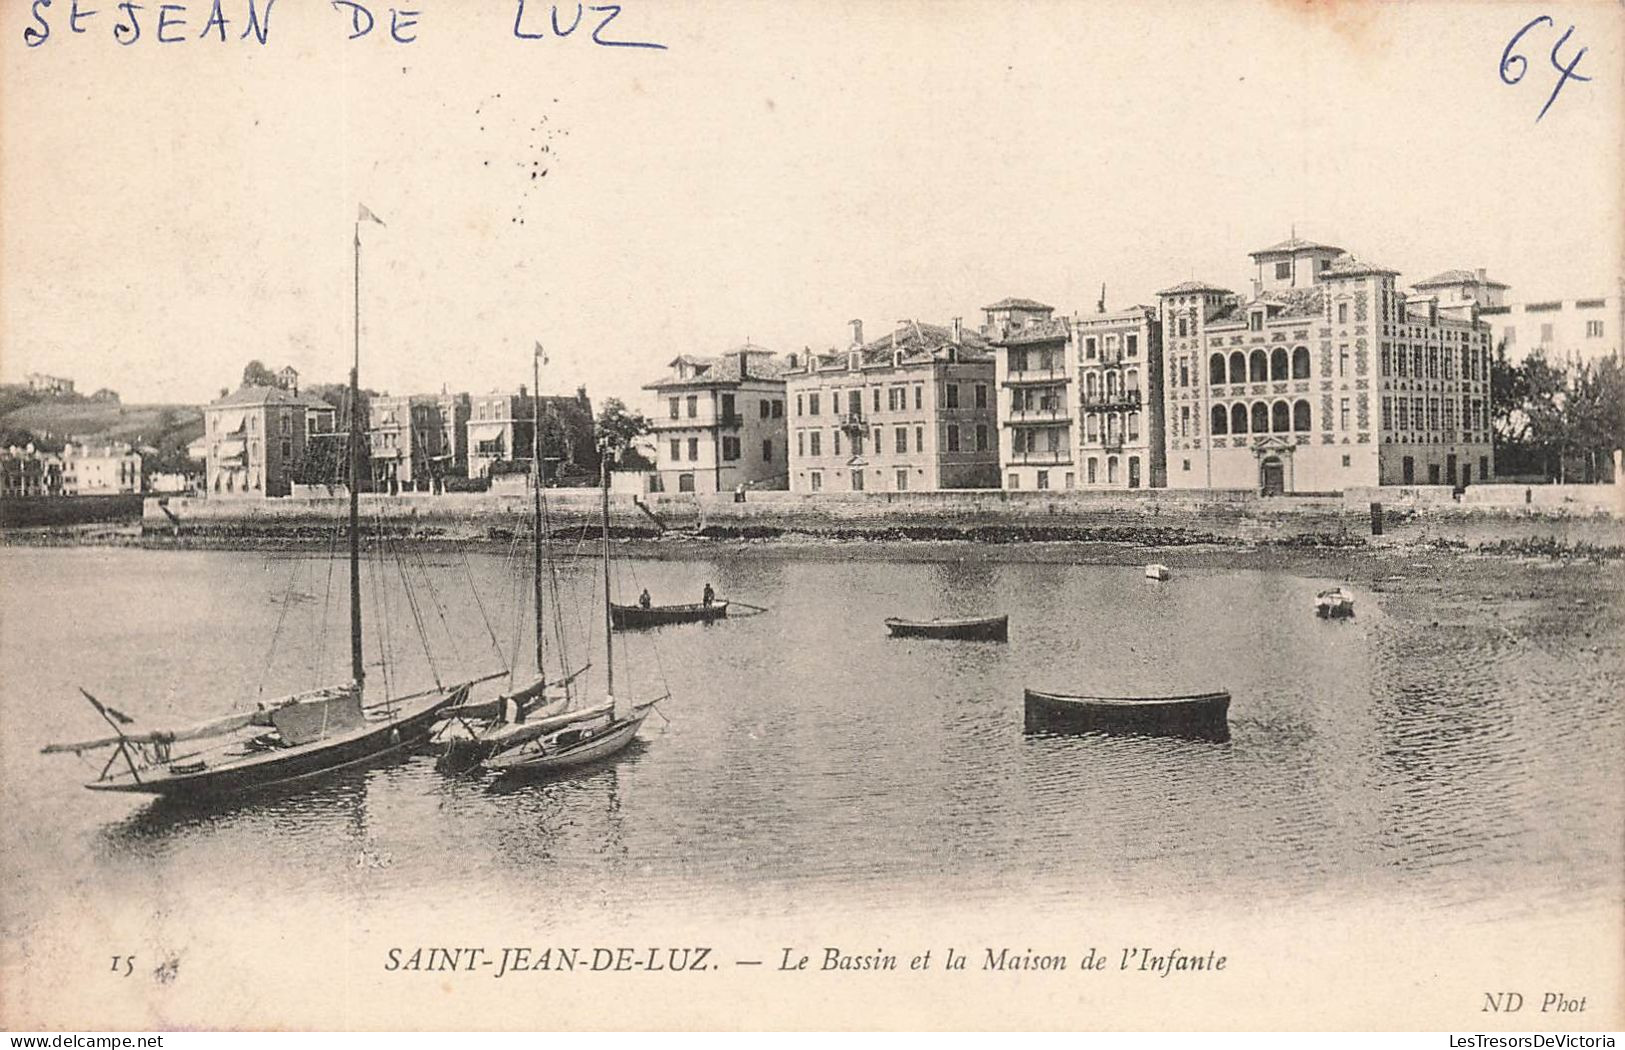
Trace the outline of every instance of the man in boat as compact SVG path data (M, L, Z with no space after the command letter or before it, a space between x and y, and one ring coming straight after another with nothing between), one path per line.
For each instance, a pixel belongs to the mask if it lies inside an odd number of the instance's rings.
M713 604L714 598L714 590L708 581L704 587L702 599L703 606L709 607Z
M638 604L640 608L647 609L651 607L652 600L648 589L644 588L638 599Z

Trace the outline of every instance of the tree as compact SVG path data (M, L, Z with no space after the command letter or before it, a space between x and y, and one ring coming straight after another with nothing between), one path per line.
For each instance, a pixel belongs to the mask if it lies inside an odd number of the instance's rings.
M653 428L652 423L643 414L628 408L619 398L608 398L601 405L597 425L597 434L600 441L621 452L620 461L622 467L633 469L650 469L653 465L635 447L635 439L651 432Z
M245 366L242 376L242 386L275 386L279 384L277 378L259 359L253 359Z

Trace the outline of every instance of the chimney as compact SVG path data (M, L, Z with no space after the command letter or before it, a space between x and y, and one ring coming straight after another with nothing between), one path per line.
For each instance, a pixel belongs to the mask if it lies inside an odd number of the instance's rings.
M741 350L738 352L739 364L739 376L741 381L748 379L748 364L749 354L748 350Z
M1483 282L1487 281L1487 273L1485 268L1480 267L1476 271L1476 275L1479 282Z
M956 344L962 343L963 330L962 317L955 316L952 322L952 342Z
M863 336L863 325L861 319L854 319L849 322L852 332L852 343L855 345L862 345L864 341Z

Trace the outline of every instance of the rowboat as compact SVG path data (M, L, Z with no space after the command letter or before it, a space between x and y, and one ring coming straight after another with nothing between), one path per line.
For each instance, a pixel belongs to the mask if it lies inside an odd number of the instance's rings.
M633 629L694 622L709 622L726 617L729 603L725 601L715 601L709 604L700 603L654 606L611 604L612 625L617 629Z
M1204 739L1228 740L1227 716L1230 694L1224 690L1192 694L1170 695L1108 696L1065 694L1026 689L1025 694L1025 728L1027 732L1122 732L1186 736Z
M1346 618L1354 616L1354 596L1343 588L1340 587L1320 592L1315 599L1316 615L1322 618Z
M1008 615L976 618L940 618L928 620L909 620L897 618L887 618L884 622L893 637L921 637L943 639L1006 641L1008 636Z

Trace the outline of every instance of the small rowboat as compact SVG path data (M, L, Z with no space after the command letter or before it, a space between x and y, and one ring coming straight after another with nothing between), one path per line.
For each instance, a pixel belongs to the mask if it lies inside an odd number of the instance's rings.
M1354 596L1340 587L1320 592L1315 599L1316 615L1322 618L1346 618L1354 616Z
M953 619L942 618L920 621L889 618L884 621L893 637L920 637L944 639L1006 641L1008 637L1008 615L998 615L989 617Z
M1028 689L1025 693L1025 728L1027 732L1124 732L1182 736L1227 741L1229 693L1223 690L1188 695L1096 696L1052 693Z
M643 607L639 605L611 604L611 614L613 625L616 629L633 629L694 622L709 622L726 617L729 603L725 601L714 601L710 604L700 603Z

